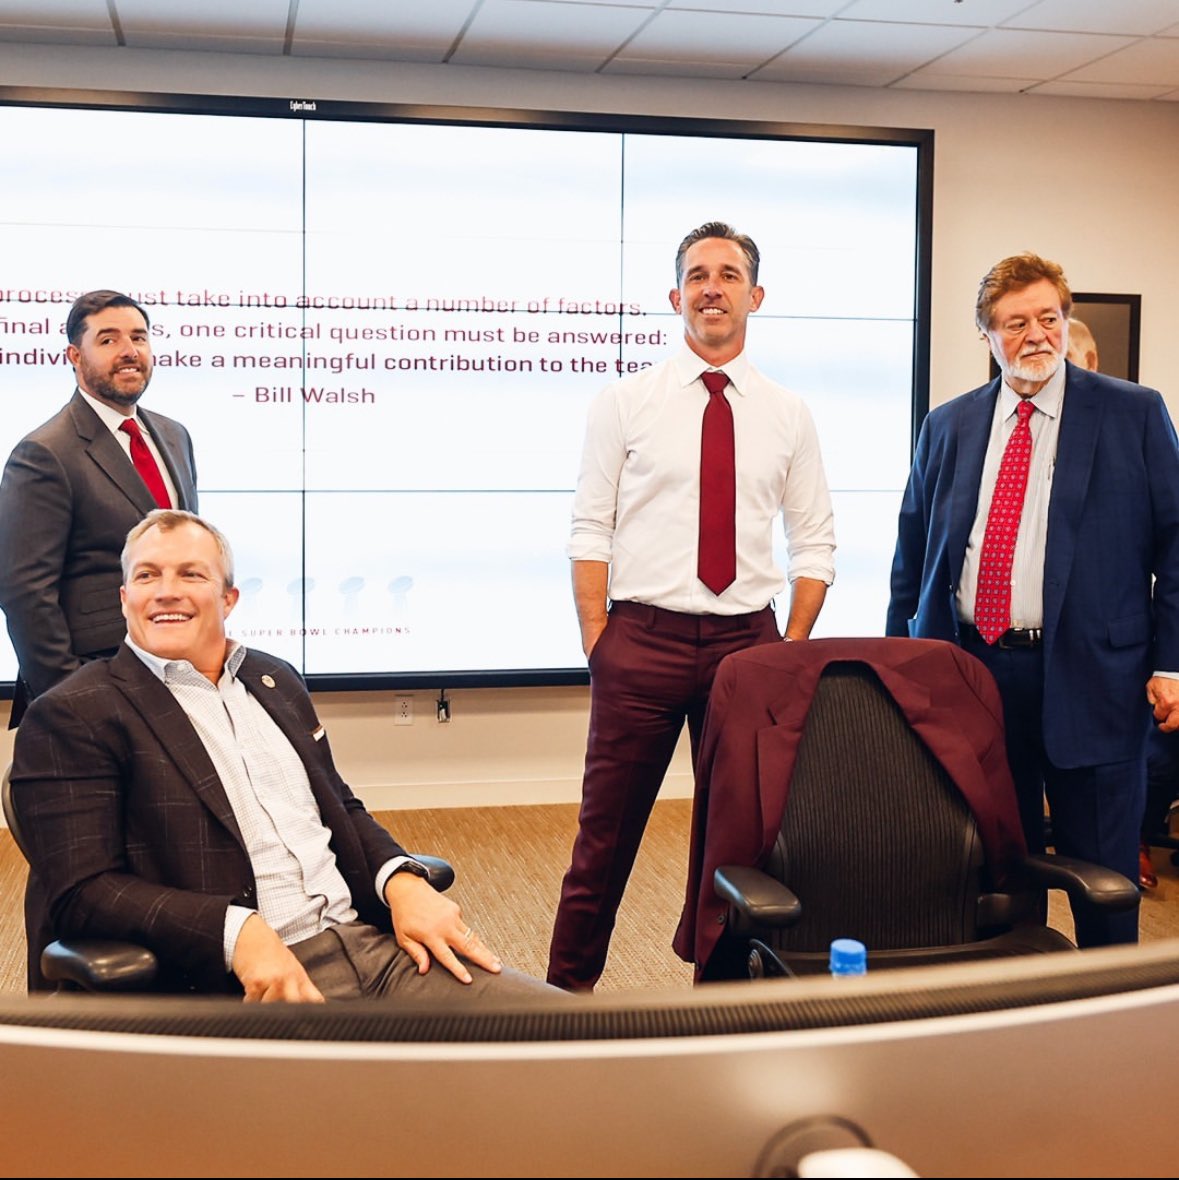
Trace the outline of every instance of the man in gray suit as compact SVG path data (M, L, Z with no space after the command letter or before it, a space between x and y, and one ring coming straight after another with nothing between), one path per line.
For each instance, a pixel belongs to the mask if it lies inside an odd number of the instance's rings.
M0 602L19 664L19 676L9 728L17 726L26 704L89 659L114 653L126 632L119 601L121 550L128 530L155 507L197 509L196 476L191 438L181 423L136 407L152 376L149 315L132 298L111 290L94 290L77 298L66 321L67 357L74 368L77 386L74 396L55 416L20 441L9 458L0 481Z

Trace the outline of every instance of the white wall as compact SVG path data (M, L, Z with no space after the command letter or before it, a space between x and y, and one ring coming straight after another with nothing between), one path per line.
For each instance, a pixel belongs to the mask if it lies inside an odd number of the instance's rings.
M986 380L987 354L972 323L977 280L1002 256L1029 248L1061 262L1076 290L1142 294L1141 381L1161 389L1179 417L1179 334L1172 329L1179 250L1173 207L1179 187L1179 104L670 79L617 78L555 73L134 50L0 45L0 77L6 85L221 94L742 119L934 129L935 163L931 401L935 405ZM326 694L316 699L344 775L371 806L438 806L576 799L584 744L588 689L449 690L453 720L446 726L433 721L433 691L418 692L413 726L392 726L392 693ZM685 794L691 790L686 752L682 742L665 793ZM150 170L150 145L123 162ZM0 758L10 756L11 736L0 737Z

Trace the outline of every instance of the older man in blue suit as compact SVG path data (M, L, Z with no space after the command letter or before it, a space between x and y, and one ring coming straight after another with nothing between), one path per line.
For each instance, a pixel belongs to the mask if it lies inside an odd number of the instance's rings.
M923 425L899 518L886 633L957 641L991 670L1002 692L1010 762L1029 849L1043 849L1045 793L1056 851L1108 866L1137 881L1138 832L1145 800L1145 742L1152 718L1164 732L1179 729L1179 445L1163 398L1153 390L1081 369L1065 361L1072 296L1060 266L1029 253L1002 260L982 278L975 316L1002 376L932 411ZM1077 926L1080 946L1137 941L1136 915L1123 915ZM1006 499L1015 512L1006 541L990 515ZM1022 465L1007 455L1009 439L1023 437Z

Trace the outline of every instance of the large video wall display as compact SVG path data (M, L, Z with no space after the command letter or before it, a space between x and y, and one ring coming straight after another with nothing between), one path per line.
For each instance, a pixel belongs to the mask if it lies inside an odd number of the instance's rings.
M727 220L759 242L766 301L750 322L748 349L758 367L804 396L817 422L837 512L837 573L817 634L877 634L883 625L895 516L908 467L922 346L921 301L927 134L819 139L788 127L615 119L607 126L552 116L519 126L488 113L371 108L249 100L249 114L202 110L197 100L96 106L32 103L11 89L0 104L0 453L53 414L74 390L63 325L74 296L110 286L140 299L150 316L156 370L142 404L183 421L194 438L202 512L234 542L241 600L230 621L232 635L291 660L316 687L565 682L585 676L565 551L587 405L606 383L655 363L679 347L683 330L668 301L677 242L703 221ZM0 643L0 682L14 679L15 656Z

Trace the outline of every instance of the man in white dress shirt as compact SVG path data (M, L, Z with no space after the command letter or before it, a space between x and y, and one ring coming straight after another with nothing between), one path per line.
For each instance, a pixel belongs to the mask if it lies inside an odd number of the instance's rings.
M407 1002L526 996L552 991L543 982L506 969L462 916L459 906L424 880L426 870L372 818L337 773L326 736L301 679L290 665L226 638L225 622L238 599L229 544L211 525L190 513L157 509L131 530L123 553L126 641L112 658L90 661L34 701L17 733L11 776L14 803L27 839L30 865L44 885L52 937L121 939L146 945L160 960L160 987L167 991L234 994L262 1001L392 997Z
M834 576L834 534L830 498L813 420L800 398L758 373L744 352L747 320L765 298L758 281L759 251L751 238L718 221L690 232L678 249L671 305L684 322L684 348L663 362L608 386L591 406L568 547L577 612L591 677L591 710L579 826L550 945L549 982L568 990L592 991L604 968L615 918L646 824L686 719L695 753L715 668L725 654L780 639L773 602L790 579L791 597L785 639L807 639ZM704 379L723 372L720 394L731 408L735 486L735 554L731 582L706 586L699 569L701 478L708 480L711 459L702 460L703 417L712 395ZM788 572L779 571L773 559L773 528L781 517L790 551Z

